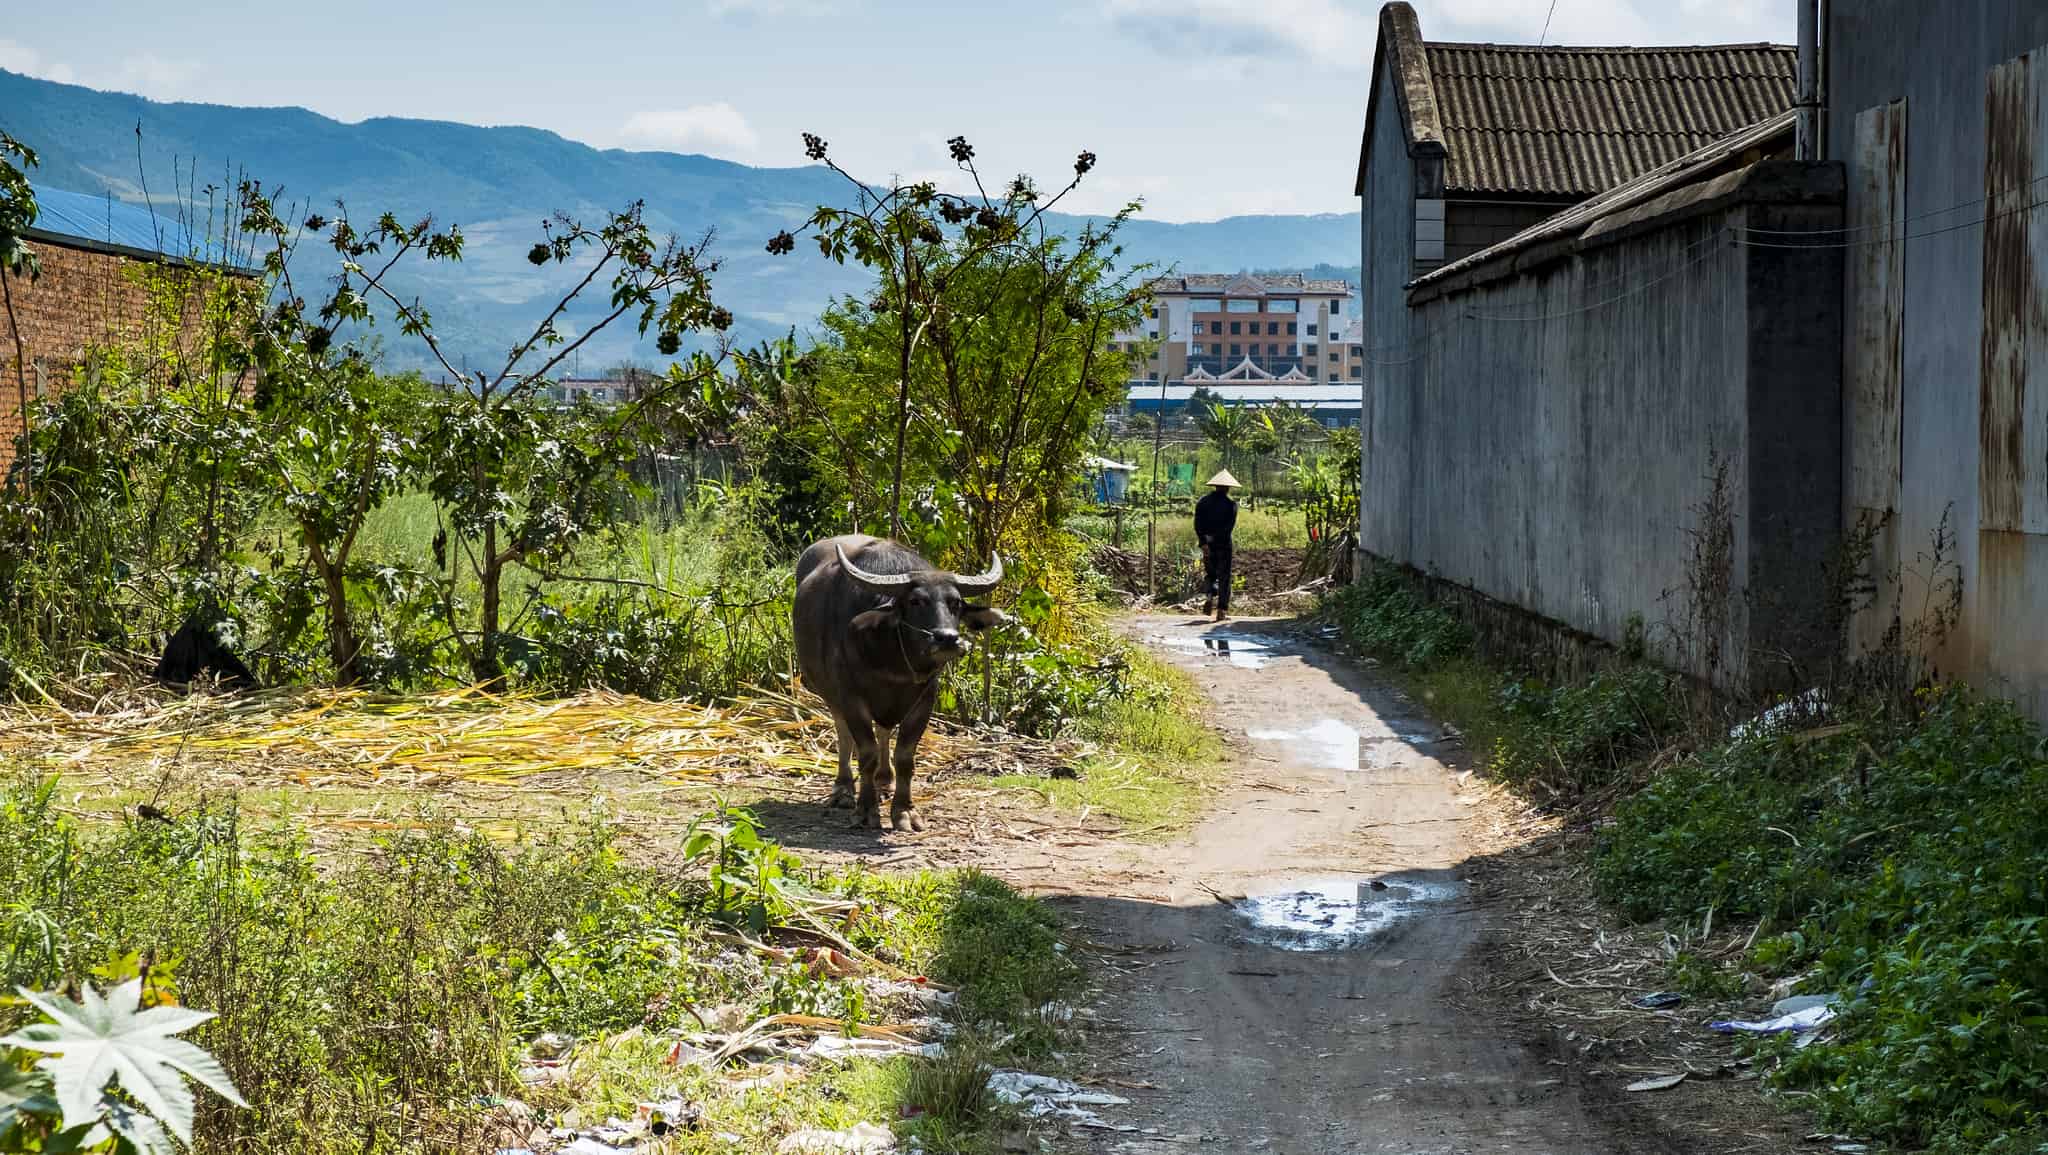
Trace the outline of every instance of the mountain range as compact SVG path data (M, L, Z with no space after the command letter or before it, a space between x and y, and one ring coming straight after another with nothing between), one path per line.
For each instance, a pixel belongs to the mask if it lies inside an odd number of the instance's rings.
M544 314L571 274L563 268L536 269L525 259L544 219L560 210L586 220L641 199L651 226L692 240L709 233L720 265L714 295L737 316L736 337L749 341L807 327L834 296L864 289L870 280L861 268L836 266L805 247L783 258L765 252L766 239L805 220L818 204L845 204L852 187L826 167L760 168L698 155L594 148L544 130L394 118L345 123L300 108L256 108L160 102L0 71L0 127L39 152L41 164L30 176L40 186L169 206L197 204L202 219L209 185L218 204L240 177L254 178L309 211L330 212L338 200L359 218L389 211L408 221L425 215L460 225L468 243L459 265L414 265L396 287L426 302L450 357L490 365ZM1125 259L1188 272L1312 270L1357 281L1358 215L1307 216L1243 216L1195 224L1134 219L1123 233ZM652 342L609 330L586 346L577 366L586 376L623 359L656 360ZM384 356L393 367L433 368L422 345L388 332ZM332 268L333 253L307 250L296 259L306 275ZM1087 217L1057 216L1055 228L1077 230Z

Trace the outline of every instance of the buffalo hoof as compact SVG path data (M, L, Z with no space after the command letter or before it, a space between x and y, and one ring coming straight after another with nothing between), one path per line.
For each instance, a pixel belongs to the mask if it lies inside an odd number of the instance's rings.
M903 807L891 809L891 822L894 830L898 832L922 832L925 826L921 817L914 808Z
M879 831L886 830L878 804L871 804L862 808L854 825L856 829L873 829Z
M856 793L854 785L850 783L836 784L827 805L829 809L853 809L856 802Z

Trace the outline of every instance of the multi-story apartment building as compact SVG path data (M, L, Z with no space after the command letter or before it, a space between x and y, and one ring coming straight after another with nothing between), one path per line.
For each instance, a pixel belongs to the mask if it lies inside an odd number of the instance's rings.
M1209 380L1290 382L1323 385L1363 379L1362 327L1354 314L1351 287L1341 280L1311 280L1299 274L1195 274L1156 279L1151 286L1155 303L1142 328L1116 334L1112 351L1145 354L1143 361L1133 360L1131 387Z

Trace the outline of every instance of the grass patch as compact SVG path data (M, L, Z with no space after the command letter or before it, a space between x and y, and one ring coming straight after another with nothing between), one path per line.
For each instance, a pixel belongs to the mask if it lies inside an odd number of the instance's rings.
M1127 692L1100 704L1082 723L1081 734L1098 745L1102 752L1082 765L1076 778L999 777L997 785L1036 793L1064 814L1101 813L1117 819L1129 832L1154 837L1184 828L1198 813L1200 800L1222 764L1223 746L1200 712L1208 699L1192 678L1136 646L1124 648L1129 667Z
M1324 607L1351 646L1379 660L1398 683L1462 733L1488 773L1529 793L1548 799L1572 800L1622 782L1640 759L1682 737L1682 685L1674 676L1644 663L1624 662L1575 682L1555 684L1531 675L1513 675L1475 655L1472 631L1451 612L1428 601L1413 578L1383 567L1331 595Z
M1046 909L994 879L974 873L816 874L755 832L744 812L718 811L693 827L684 856L659 869L627 862L598 817L576 832L500 846L452 821L429 817L360 851L315 857L295 825L252 828L231 802L117 826L68 817L48 784L0 788L0 980L46 990L143 969L187 1005L219 1013L192 1038L217 1056L251 1105L246 1111L203 1098L193 1151L455 1152L511 1146L510 1098L530 1108L520 1127L586 1126L646 1101L685 1097L703 1112L699 1133L675 1136L668 1150L767 1150L792 1127L898 1122L933 1151L988 1151L1002 1116L960 1089L969 1072L996 1062L1048 1062L1060 1019L1041 1008L1070 997L1081 977ZM672 1041L724 1036L770 1013L826 1015L854 1030L932 1013L917 985L883 980L893 967L957 986L956 1020L971 1042L945 1059L810 1063L789 1083L737 1089L730 1073L667 1065ZM567 1080L532 1086L518 1077L530 1042L547 1034L578 1040ZM866 973L846 975L802 954L821 930L844 937ZM0 1006L0 1033L23 1022L21 1008ZM747 940L783 943L780 955L757 952Z

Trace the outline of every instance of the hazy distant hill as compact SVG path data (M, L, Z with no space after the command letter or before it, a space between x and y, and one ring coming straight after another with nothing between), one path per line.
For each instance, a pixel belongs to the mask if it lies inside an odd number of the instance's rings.
M543 130L389 118L345 124L302 109L163 103L0 72L0 126L39 151L43 163L32 179L47 186L141 200L145 186L160 208L174 200L177 186L229 186L242 173L324 210L339 198L360 214L390 209L407 218L429 213L461 225L470 242L462 265L420 273L406 286L430 304L446 348L476 360L502 355L522 323L531 325L563 275L538 271L524 260L542 219L558 209L587 216L643 198L654 226L690 237L712 230L723 266L715 281L718 298L740 317L743 336L764 336L809 323L832 296L865 285L861 270L836 267L801 248L792 257L772 258L762 248L768 237L803 220L817 203L842 201L845 183L822 167L757 168L696 155L594 149ZM1356 214L1238 217L1207 223L1134 222L1125 234L1128 258L1195 271L1352 266L1359 248ZM588 372L631 355L653 358L651 344L636 348L624 336L593 342L581 365ZM388 351L396 364L419 364L425 353L392 334Z

